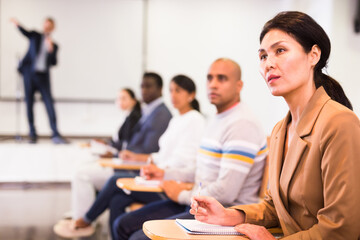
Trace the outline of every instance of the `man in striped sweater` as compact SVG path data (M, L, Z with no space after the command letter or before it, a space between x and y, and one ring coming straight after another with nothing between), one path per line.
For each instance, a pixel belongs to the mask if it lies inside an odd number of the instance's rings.
M170 218L194 218L188 212L192 195L199 194L216 198L225 206L254 203L259 200L258 194L262 178L266 155L266 137L260 125L246 105L240 99L240 94L243 84L241 77L241 70L238 64L232 60L221 58L212 63L207 76L207 88L209 101L217 108L217 114L209 122L201 143L198 153L194 187L189 190L185 184L174 181L164 181L162 185L165 193L172 200L163 200L151 203L136 211L119 216L115 221L113 227L115 234L115 239L147 239L141 229L143 222L148 220Z

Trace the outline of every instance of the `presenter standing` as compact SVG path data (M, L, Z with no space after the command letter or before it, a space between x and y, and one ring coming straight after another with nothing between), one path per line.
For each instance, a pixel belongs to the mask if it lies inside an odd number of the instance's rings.
M37 143L37 135L34 123L33 104L34 106L34 95L36 91L40 92L45 105L52 131L52 139L53 143L58 144L67 143L67 141L61 137L57 129L56 121L56 117L53 100L52 98L50 84L50 67L56 65L57 61L57 54L58 46L52 41L51 34L55 27L55 21L51 18L46 18L43 25L43 32L41 33L34 31L28 31L23 28L16 19L12 18L11 21L19 30L23 35L29 39L29 48L25 56L20 63L18 67L19 72L23 75L24 83L26 107L29 126L30 131L29 136L29 143Z

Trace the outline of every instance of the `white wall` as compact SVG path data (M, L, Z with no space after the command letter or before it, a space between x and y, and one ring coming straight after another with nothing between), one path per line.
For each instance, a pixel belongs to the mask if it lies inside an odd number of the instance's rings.
M358 0L339 1L334 0L334 5L333 18L331 19L332 31L330 35L332 42L332 52L330 58L328 73L340 82L352 103L355 112L360 117L360 77L359 73L360 61L360 33L355 34L354 29L354 17Z
M280 11L287 10L294 10L303 11L311 15L328 33L333 42L333 54L329 64L328 72L341 82L353 103L356 112L360 113L360 97L354 93L359 90L359 82L355 70L355 64L360 65L360 35L355 35L352 23L354 13L350 13L355 7L355 1L321 0L316 1L306 0L274 0L270 1L264 0L251 1L243 0L225 0L221 1L211 0L181 1L151 0L149 8L148 68L161 72L167 81L175 74L182 73L188 74L196 81L199 88L198 96L201 101L204 113L215 112L206 99L205 79L208 68L212 61L220 57L228 57L234 59L241 65L243 72L244 89L241 94L243 100L247 102L262 120L266 133L270 134L272 127L287 113L287 107L282 98L272 97L258 71L258 61L259 36L261 29L265 22L274 16ZM349 59L354 66L350 68L348 64Z
M219 57L228 57L237 61L242 67L245 86L241 94L243 100L247 102L261 119L267 134L270 134L273 125L285 115L287 108L282 99L271 96L258 71L258 58L257 51L259 46L258 37L264 23L280 11L287 10L297 10L306 12L322 25L332 41L332 52L327 72L340 82L353 104L355 112L359 115L360 110L359 79L356 69L360 62L360 34L355 34L353 30L353 21L355 12L356 0L320 0L316 1L308 0L258 0L254 1L242 0L225 0L221 1L213 0L149 0L147 28L148 32L146 45L147 49L146 59L141 59L137 52L133 52L140 62L144 60L148 70L159 72L163 76L165 83L165 99L170 107L168 89L168 83L171 77L180 73L188 75L196 81L198 88L198 95L203 111L207 115L214 113L214 109L208 102L206 98L205 80L207 70L212 61ZM84 119L86 114L80 111L73 111L74 106L64 103L56 109L59 117L60 129L65 134L74 135L74 123L65 119ZM101 119L95 117L91 129L83 127L82 121L78 122L76 134L105 133L109 130L101 123ZM86 5L87 11L94 11L104 2L99 0L83 1L66 1L66 6L71 7L73 3ZM59 80L57 86L53 85L55 92L71 87L71 83L66 83ZM0 118L0 134L6 131L15 131L8 124L5 128ZM93 68L86 68L85 72L90 75L97 70ZM91 107L95 110L104 110L104 105ZM37 114L37 119L46 119L46 114ZM43 133L49 132L48 126L41 126ZM141 75L139 71L137 81L134 87L138 87ZM18 46L18 41L11 44L11 47ZM67 68L68 74L72 72L73 68ZM0 16L2 20L1 26L4 27L3 16ZM65 66L60 65L55 73ZM1 43L1 52L4 48L4 43ZM106 116L112 116L109 109ZM86 108L86 104L85 105L75 109ZM66 63L67 59L63 58L62 62ZM0 0L3 3L11 0ZM83 89L87 92L94 89ZM9 119L15 119L12 114ZM77 13L80 17L82 12ZM99 48L104 49L105 45ZM109 104L108 109L113 105ZM62 45L67 46L60 41Z
M95 0L1 0L0 16L1 22L1 46L0 59L1 63L0 86L0 96L5 97L15 96L15 85L17 60L25 54L28 46L28 41L8 20L14 16L26 30L42 30L42 25L45 17L52 16L56 22L56 27L53 33L53 40L59 44L58 65L53 68L52 75L52 82L53 94L55 98L80 99L112 99L115 90L123 86L137 87L141 76L142 66L142 46L143 4L142 0L109 0L105 1Z
M93 103L56 103L55 107L57 114L58 127L61 133L66 136L111 136L116 133L124 119L124 115L116 108L115 104ZM25 105L23 102L19 103L15 102L0 102L0 111L1 115L0 122L0 135L26 135L28 132L28 125L26 116ZM37 132L40 136L50 136L51 132L44 104L38 101L34 106L35 124Z

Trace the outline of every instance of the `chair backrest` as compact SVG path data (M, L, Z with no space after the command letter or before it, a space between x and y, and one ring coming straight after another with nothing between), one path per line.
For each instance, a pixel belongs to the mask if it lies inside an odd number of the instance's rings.
M265 197L266 192L268 188L268 181L269 173L268 168L269 163L267 162L269 162L268 157L266 157L265 162L264 171L262 179L262 181L259 191L259 198L262 199Z
M265 160L264 172L263 173L262 182L259 191L259 198L262 199L265 197L266 192L268 188L269 169L269 160L268 155ZM270 138L268 135L267 140L267 147L269 150L270 142Z

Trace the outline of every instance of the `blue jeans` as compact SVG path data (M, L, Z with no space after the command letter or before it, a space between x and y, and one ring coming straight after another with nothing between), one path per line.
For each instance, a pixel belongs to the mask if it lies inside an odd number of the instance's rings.
M170 200L161 200L149 204L139 210L128 213L123 214L116 218L113 224L112 231L114 240L141 239L148 239L142 232L142 226L145 221L151 220L181 218L193 218L193 216L188 213L190 207L186 205L181 205Z
M109 221L111 227L116 217L117 217L125 212L125 208L134 202L148 203L164 199L163 195L158 193L144 192L131 192L128 196L123 190L116 186L116 182L118 178L125 177L132 177L136 176L137 172L116 172L115 175L110 178L99 193L95 201L85 215L84 219L89 223L93 221L108 208L110 208L110 217Z

